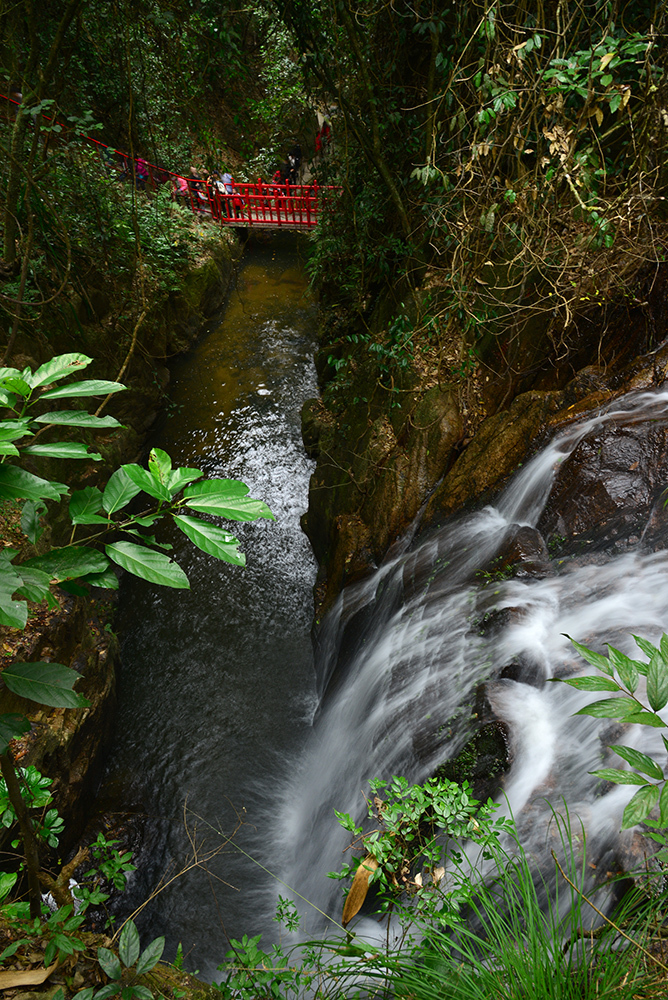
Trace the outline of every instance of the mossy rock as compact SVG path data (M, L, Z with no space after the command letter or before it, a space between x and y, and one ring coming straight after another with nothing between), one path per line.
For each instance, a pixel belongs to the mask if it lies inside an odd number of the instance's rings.
M510 747L508 726L499 719L481 727L456 756L440 765L433 776L461 783L468 780L472 786L475 797L483 802L496 793L504 775L510 768L512 761Z

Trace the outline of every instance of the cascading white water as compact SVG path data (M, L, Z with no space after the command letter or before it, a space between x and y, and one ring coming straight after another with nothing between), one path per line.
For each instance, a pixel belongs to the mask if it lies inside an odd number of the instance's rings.
M491 563L514 525L536 526L547 501L557 468L585 436L603 424L668 423L668 391L628 395L600 414L563 431L515 477L494 506L457 518L379 568L374 575L344 591L322 628L318 668L323 701L308 745L278 808L278 828L286 863L284 878L296 892L336 918L340 918L340 884L326 879L326 871L341 868L349 838L336 823L333 808L362 817L369 778L403 774L411 780L424 780L444 759L456 754L475 728L469 712L475 691L482 683L495 715L510 726L512 765L503 789L526 847L538 854L545 849L548 800L557 808L564 804L583 824L591 853L601 857L617 838L623 807L635 790L627 785L597 795L597 780L586 772L602 765L601 722L589 717L571 717L594 696L548 681L551 677L593 670L579 660L565 634L601 649L606 640L635 656L631 631L655 640L668 625L668 552L646 552L641 541L623 553L587 564L575 559L551 566L549 577L483 582L475 573ZM661 742L655 731L634 727L624 733L624 742L656 753ZM530 663L530 683L498 678L504 666L514 662ZM321 917L306 906L307 934L318 930ZM481 632L480 620L494 612L500 621L490 633ZM353 630L355 654L340 656L340 649L349 647ZM431 735L431 750L425 751L421 732Z

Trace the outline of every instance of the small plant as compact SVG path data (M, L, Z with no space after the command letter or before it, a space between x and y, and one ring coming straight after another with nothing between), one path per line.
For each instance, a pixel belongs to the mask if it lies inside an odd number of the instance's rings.
M41 774L36 767L31 765L19 769L21 795L28 809L46 809L53 799L50 789L53 780ZM36 837L55 849L58 845L59 839L64 827L64 822L55 809L48 809L34 824ZM18 820L15 809L10 800L5 780L0 778L0 823L7 828L12 827ZM20 842L18 838L11 842L11 847L16 848Z
M79 991L76 995L79 1000L105 1000L120 993L123 1000L152 1000L153 994L149 989L138 982L139 977L153 969L160 959L164 949L165 940L163 936L155 939L140 954L140 937L133 920L128 920L120 934L118 956L110 950L102 947L97 948L98 963L111 981L99 990L89 988Z

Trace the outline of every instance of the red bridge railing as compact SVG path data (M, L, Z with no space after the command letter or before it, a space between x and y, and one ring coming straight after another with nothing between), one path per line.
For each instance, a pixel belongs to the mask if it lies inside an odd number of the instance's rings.
M108 175L115 170L118 181L131 179L139 190L157 191L168 182L175 202L220 225L274 229L308 230L314 228L326 205L328 193L340 190L330 186L267 183L259 179L256 183L234 182L232 193L222 192L217 185L209 184L205 180L183 176L111 147L90 136L79 134L81 140L99 149L102 168ZM42 119L61 126L60 134L73 131L70 127L42 113ZM18 101L5 95L0 95L7 103L7 121L11 110L19 105Z

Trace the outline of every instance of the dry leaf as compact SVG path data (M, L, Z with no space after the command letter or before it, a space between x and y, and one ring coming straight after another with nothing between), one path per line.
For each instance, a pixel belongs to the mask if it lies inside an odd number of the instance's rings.
M605 54L601 59L599 69L601 71L605 70L605 69L614 57L617 54L613 51Z
M372 873L378 869L378 861L373 856L366 856L360 864L356 872L351 886L346 898L342 918L342 924L344 928L359 911L365 900L368 890L369 879Z
M57 960L47 968L41 968L18 971L0 971L0 990L15 987L33 985L39 985L46 981L46 980L57 967L58 963Z

